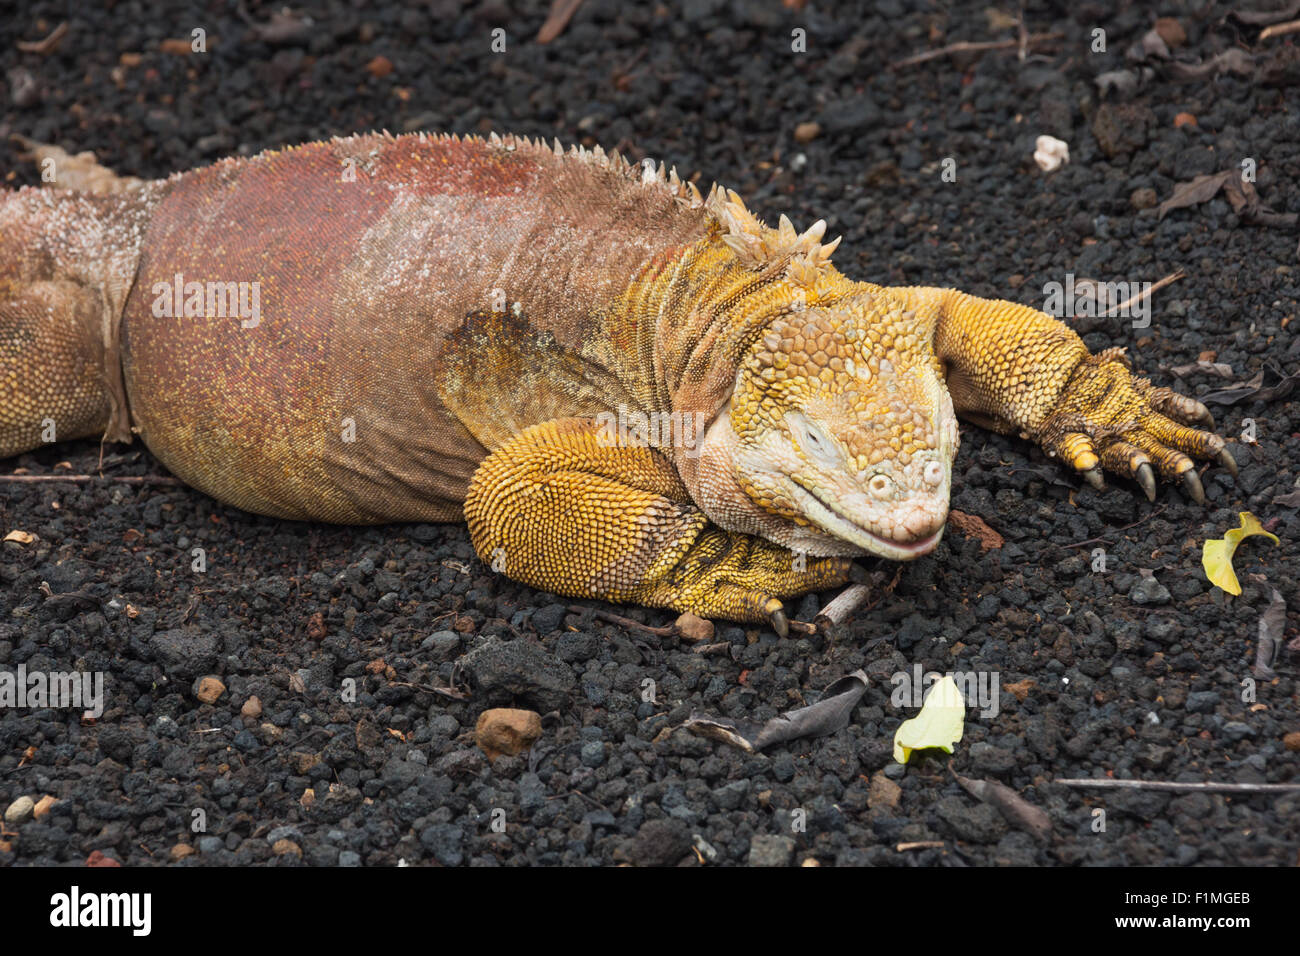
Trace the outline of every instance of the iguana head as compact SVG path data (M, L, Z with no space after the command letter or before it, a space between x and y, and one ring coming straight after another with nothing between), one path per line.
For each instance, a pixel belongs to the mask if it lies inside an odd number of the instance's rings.
M762 527L760 534L813 554L867 553L901 561L916 557L936 547L948 514L952 464L958 442L955 413L922 324L889 295L862 293L828 306L787 313L766 327L741 365L727 418L730 466L744 494L779 524Z

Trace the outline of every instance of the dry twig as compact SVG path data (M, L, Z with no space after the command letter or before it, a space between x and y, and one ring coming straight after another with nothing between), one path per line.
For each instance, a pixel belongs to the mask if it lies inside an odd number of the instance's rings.
M1266 28L1260 33L1259 40L1262 41L1274 37L1300 32L1300 20L1290 21L1290 22L1276 24Z
M61 23L49 34L40 41L18 41L16 45L17 49L23 52L35 53L41 55L48 55L54 52L68 32L68 24L66 21Z
M1166 276L1150 286L1150 288L1138 293L1127 300L1111 308L1100 316L1107 317L1125 312L1129 307L1142 301L1158 290L1186 276L1185 272L1180 269L1176 272Z
M156 475L131 476L95 475L81 474L71 475L25 475L12 474L8 475L0 475L0 482L9 483L55 483L60 482L83 483L94 481L108 481L132 484L174 486L184 486L183 482L174 476Z
M1269 793L1292 792L1300 791L1300 783L1276 784L1152 781L1102 778L1104 779L1059 779L1052 782L1062 785L1081 788L1129 789L1177 792Z
M1065 34L1058 32L1043 34L1033 34L1026 37L1003 41L974 42L964 41L951 44L941 48L924 52L893 63L890 68L896 70L926 62L954 53L996 51L1022 48L1051 43L1063 39Z
M554 40L564 31L573 15L581 4L582 0L554 0L547 17L537 35L536 42L540 44L547 44Z

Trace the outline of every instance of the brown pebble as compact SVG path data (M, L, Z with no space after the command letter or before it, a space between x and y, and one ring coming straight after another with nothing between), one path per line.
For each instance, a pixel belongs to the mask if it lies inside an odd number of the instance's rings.
M262 712L262 706L258 697L254 695L247 699L241 708L241 714L245 717L255 719L261 716Z
M300 776L305 775L313 768L321 762L321 757L318 753L302 752L295 752L290 757L290 761Z
M794 138L798 143L805 144L814 140L821 134L821 128L819 124L815 122L804 122L799 124L795 127L794 134Z
M273 843L272 850L276 856L282 856L287 854L291 854L302 857L302 851L298 844L287 838L283 838Z
M1296 752L1300 752L1300 732L1291 732L1284 736L1283 741L1285 748L1289 751Z
M1154 28L1156 32L1170 49L1175 49L1185 44L1187 39L1185 30L1177 18L1167 17L1157 18L1154 24Z
M1157 204L1157 197L1154 189L1147 187L1143 187L1133 191L1130 196L1130 201L1134 208L1141 210L1152 208Z
M385 77L392 73L394 68L392 62L385 56L380 55L375 57L366 65L365 69L373 76L377 78Z
M196 848L191 845L183 843L178 843L172 847L169 853L169 857L172 862L178 862L197 852Z
M542 734L541 717L535 712L521 709L497 708L484 711L477 720L475 731L475 742L491 761L502 755L514 755L528 749Z
M684 641L695 643L712 640L715 632L714 623L688 612L679 616L675 623L678 633Z
M33 818L39 819L48 814L53 805L58 802L56 798L48 794L43 796L36 803L33 810Z
M213 676L208 676L201 679L196 696L202 703L213 704L224 694L226 687L219 679Z
M869 808L874 809L879 807L896 808L901 796L901 787L882 773L876 773L871 778L867 800Z

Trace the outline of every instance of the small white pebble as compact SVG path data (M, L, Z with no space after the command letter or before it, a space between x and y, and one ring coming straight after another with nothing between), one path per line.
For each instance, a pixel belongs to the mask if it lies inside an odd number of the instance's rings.
M11 826L21 825L33 817L35 802L30 796L23 795L13 801L5 811L4 816L4 822Z
M1067 143L1048 135L1040 135L1036 141L1036 149L1033 155L1033 159L1042 170L1049 173L1054 171L1064 164L1069 163L1069 148Z

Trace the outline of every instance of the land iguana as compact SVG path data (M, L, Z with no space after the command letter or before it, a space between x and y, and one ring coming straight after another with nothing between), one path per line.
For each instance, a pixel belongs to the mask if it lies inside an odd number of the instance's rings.
M319 142L99 191L31 187L0 193L0 458L58 438L141 439L160 462L191 486L245 510L282 518L356 524L466 520L476 553L513 579L556 593L771 624L787 633L782 599L847 583L861 554L906 561L935 549L947 520L958 415L979 426L1033 440L1101 488L1104 470L1134 479L1154 500L1157 473L1204 502L1193 458L1216 459L1235 474L1236 466L1202 404L1134 376L1120 348L1092 355L1072 329L1036 309L941 288L888 288L848 279L833 267L823 221L800 234L784 215L773 229L750 214L737 193L714 187L707 196L662 166L523 138L378 134Z

